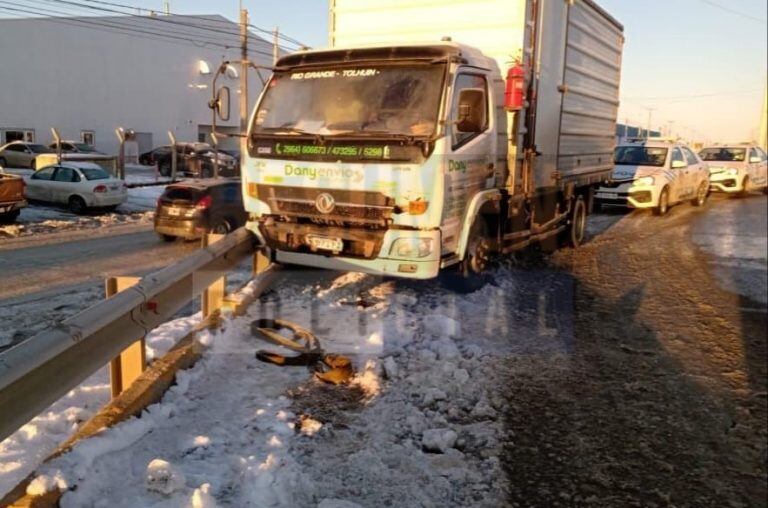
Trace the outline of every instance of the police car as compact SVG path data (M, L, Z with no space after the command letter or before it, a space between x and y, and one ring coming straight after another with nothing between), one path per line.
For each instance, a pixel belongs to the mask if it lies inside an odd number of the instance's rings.
M765 151L755 145L748 143L707 147L699 152L699 156L708 163L710 174L710 186L712 191L736 194L743 197L753 190L761 189L768 194L768 158Z
M706 201L709 191L709 173L707 165L686 145L677 141L650 138L630 141L616 147L614 159L615 166L611 181L600 186L595 195L595 204L598 209L603 205L616 205L644 209L651 209L655 215L665 215L671 205L689 200L694 206L702 206Z

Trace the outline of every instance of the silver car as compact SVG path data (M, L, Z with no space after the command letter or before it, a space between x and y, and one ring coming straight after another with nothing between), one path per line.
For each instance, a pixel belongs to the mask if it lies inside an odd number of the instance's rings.
M28 199L53 203L64 204L74 213L82 213L89 208L98 208L113 209L127 200L127 189L123 180L113 178L102 168L94 163L84 162L64 162L60 164L47 166L24 178L26 185L25 195Z
M0 147L0 166L16 168L35 168L35 160L37 156L43 153L53 153L53 151L44 145L19 141L13 141Z

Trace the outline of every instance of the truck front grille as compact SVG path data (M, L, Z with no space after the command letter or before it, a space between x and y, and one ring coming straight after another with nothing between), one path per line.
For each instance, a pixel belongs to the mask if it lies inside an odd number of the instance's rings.
M272 214L298 220L304 219L319 225L348 226L363 226L371 228L386 228L390 222L395 209L393 200L378 192L297 188L258 185L258 199L269 203ZM322 194L329 194L333 199L335 204L330 212L322 213L317 206L317 198Z

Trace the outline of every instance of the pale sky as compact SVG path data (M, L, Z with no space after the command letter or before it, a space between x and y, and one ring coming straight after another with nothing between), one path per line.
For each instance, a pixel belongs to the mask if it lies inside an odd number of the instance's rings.
M626 37L622 81L622 104L618 120L645 127L648 120L648 108L652 108L652 128L671 128L675 134L717 141L739 141L755 137L764 101L768 61L766 26L768 3L764 0L598 0L599 4L624 24ZM282 32L313 47L327 46L328 0L242 0L253 24L269 29L278 26ZM238 0L219 1L203 0L171 0L171 12L183 14L220 14L232 20L237 20ZM163 10L163 0L112 0L116 3ZM22 0L21 4L45 6L44 2ZM8 2L0 2L0 15L10 15L2 9Z

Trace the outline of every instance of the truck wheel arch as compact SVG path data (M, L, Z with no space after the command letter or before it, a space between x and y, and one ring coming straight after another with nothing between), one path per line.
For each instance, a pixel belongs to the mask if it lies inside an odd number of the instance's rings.
M479 192L473 197L468 206L463 220L458 245L457 255L462 260L466 252L470 231L476 219L485 215L492 216L499 214L498 206L501 196L501 194L498 189L487 189L487 190ZM492 233L492 224L489 224L489 229Z

